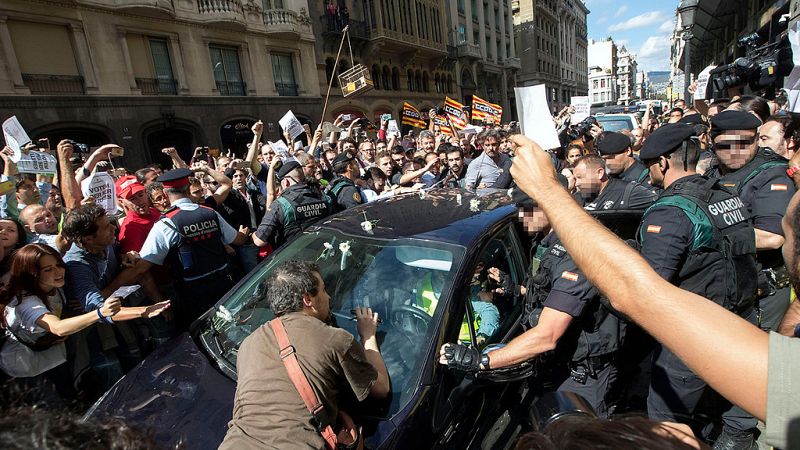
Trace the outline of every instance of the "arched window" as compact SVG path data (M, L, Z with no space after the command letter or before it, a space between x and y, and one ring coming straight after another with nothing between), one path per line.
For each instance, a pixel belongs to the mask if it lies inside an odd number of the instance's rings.
M429 92L429 77L427 71L423 73L422 82L422 90L425 92Z
M440 81L440 76L437 72L437 74L435 74L434 79L435 89L437 93L442 93Z
M415 77L415 87L417 91L422 91L422 79L421 72L417 70Z
M447 85L446 89L448 93L452 93L454 92L453 87L453 83L452 76L450 75L447 76L447 82L446 80Z
M380 69L377 65L373 65L371 69L371 76L375 90L381 90L383 85L385 90L385 86L386 85L381 83L381 76Z
M400 73L398 67L393 67L392 70L391 80L392 88L393 90L398 91L400 90Z
M407 79L408 91L412 91L411 92L415 91L414 75L413 71L409 69L407 72Z
M382 73L382 83L384 87L384 89L389 90L393 89L393 88L390 77L390 70L387 66L383 66Z

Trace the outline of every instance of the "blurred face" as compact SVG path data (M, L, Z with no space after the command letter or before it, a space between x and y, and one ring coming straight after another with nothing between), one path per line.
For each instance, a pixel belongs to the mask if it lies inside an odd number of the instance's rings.
M464 161L462 156L457 152L452 152L447 155L447 163L450 171L456 174L460 173L464 165Z
M758 146L768 148L785 157L787 153L787 148L786 141L783 135L783 126L777 122L773 121L769 121L761 126L758 133Z
M569 165L574 165L575 161L576 161L582 156L582 152L581 149L577 148L570 148L567 153L566 158L565 157L566 161Z
M170 203L163 190L159 189L152 191L151 197L151 201L155 208L162 212L166 211L170 207Z
M241 170L236 170L234 173L232 178L233 188L241 190L245 188L247 179L247 176L245 172Z
M393 162L391 157L385 157L380 158L378 162L378 166L383 172L387 177L391 176L393 167Z
M0 244L4 247L6 255L16 245L19 239L19 235L18 231L17 226L13 221L7 220L0 220Z
M730 130L714 138L714 150L722 167L729 171L739 169L755 157L757 150L758 140L757 142L755 130Z
M427 153L433 152L435 148L435 139L432 137L426 137L420 139L420 148L426 152Z
M546 216L542 210L538 208L519 208L518 217L525 231L532 235L543 231L549 228L549 222Z
M56 288L60 288L64 286L64 280L65 268L56 258L50 255L45 255L39 260L38 275L38 286L45 292L49 292Z
M35 204L39 203L41 199L41 195L38 188L33 180L29 179L25 179L19 186L17 189L17 196L18 202L22 203L26 205Z
M58 225L55 217L51 211L42 206L36 205L31 207L27 207L24 216L25 224L30 231L37 234L49 234L47 235L57 234L58 230ZM33 208L32 212L27 211L28 208Z
M578 164L573 171L575 178L575 184L578 191L584 198L591 198L599 194L602 188L602 184L603 174L601 169L589 170L585 164Z
M360 147L360 152L362 159L369 162L373 162L375 157L376 152L374 144L368 141L367 141L360 144L359 149Z
M613 155L600 155L605 160L607 172L612 175L618 175L622 173L625 169L625 165L629 162L630 157L628 156L627 151L619 154Z
M651 182L652 186L663 187L664 185L664 176L658 163L663 159L661 158L658 159L653 161L649 166L649 175Z
M499 149L499 144L496 138L492 137L487 137L483 143L483 150L486 154L486 155L490 157L494 157L498 155Z

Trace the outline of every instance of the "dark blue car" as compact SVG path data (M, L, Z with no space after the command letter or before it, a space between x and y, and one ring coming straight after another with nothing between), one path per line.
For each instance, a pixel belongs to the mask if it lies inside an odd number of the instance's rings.
M527 267L527 238L518 230L515 207L507 196L499 193L480 197L455 190L438 190L380 200L330 217L275 252L194 324L191 331L163 345L123 378L92 407L87 416L99 417L116 416L154 431L156 440L171 447L180 442L190 449L215 448L223 441L231 414L235 388L237 350L243 339L274 316L263 299L264 280L275 266L289 259L317 261L332 299L332 313L336 325L355 334L356 326L351 310L357 305L368 305L380 314L379 343L391 379L392 393L388 399L344 406L364 428L368 448L510 448L525 425L528 408L537 391L527 366L503 373L482 373L478 379L457 374L437 364L440 345L459 340L482 348L503 343L521 332L520 322L524 308L521 297L495 295L489 302L477 295L485 284L487 268L496 267L511 275L514 283L522 283ZM423 307L420 293L432 288L440 295L435 303Z

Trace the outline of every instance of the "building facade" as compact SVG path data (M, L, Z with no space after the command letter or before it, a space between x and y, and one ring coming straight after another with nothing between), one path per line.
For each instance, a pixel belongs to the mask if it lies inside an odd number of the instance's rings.
M522 66L517 82L522 86L546 84L549 105L555 111L569 104L572 96L588 96L588 83L589 51L587 37L587 16L589 12L581 0L518 0L513 3L518 6L515 15L515 35Z
M259 118L265 121L267 137L274 141L280 134L278 119L291 108L302 121L317 121L322 108L314 57L314 42L306 0L75 0L70 2L39 0L4 0L0 8L0 114L4 119L15 114L32 139L48 137L52 144L66 137L93 147L111 142L121 144L126 151L121 163L134 169L150 162L169 162L160 149L174 145L187 161L196 146L216 147L242 154L251 138L250 125Z
M619 98L619 87L617 83L618 50L615 42L609 38L603 41L589 40L589 51L588 64L589 98L592 105L600 106L615 105Z
M324 120L331 121L339 114L353 114L376 122L382 114L390 114L396 119L400 117L403 102L407 101L423 112L442 103L445 95L457 98L459 94L455 68L456 56L448 52L448 17L440 2L433 0L328 0L311 2L311 21L315 36L316 75L323 101L330 81L333 80L330 98ZM344 98L337 76L357 64L367 67L375 88L365 93ZM336 56L343 41L342 49L335 73ZM344 27L347 26L349 38L342 41Z
M622 105L626 105L640 98L637 88L637 68L636 55L630 52L623 46L618 53L618 58L616 67L617 75L617 81L619 92L617 103Z

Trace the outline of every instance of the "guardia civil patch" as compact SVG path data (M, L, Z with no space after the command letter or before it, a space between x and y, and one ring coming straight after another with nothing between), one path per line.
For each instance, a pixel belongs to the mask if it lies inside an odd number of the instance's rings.
M654 233L659 234L662 228L663 227L656 225L648 225L647 230L645 230L649 233Z
M576 282L578 281L578 274L571 272L567 271L563 271L561 275L562 278L567 279L571 281Z

